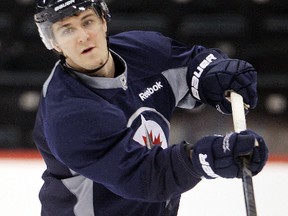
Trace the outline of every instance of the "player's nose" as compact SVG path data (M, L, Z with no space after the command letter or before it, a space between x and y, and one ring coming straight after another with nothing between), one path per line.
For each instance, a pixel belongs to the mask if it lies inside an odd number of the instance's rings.
M82 28L79 28L78 31L78 42L81 43L86 42L89 38L89 34L86 29Z

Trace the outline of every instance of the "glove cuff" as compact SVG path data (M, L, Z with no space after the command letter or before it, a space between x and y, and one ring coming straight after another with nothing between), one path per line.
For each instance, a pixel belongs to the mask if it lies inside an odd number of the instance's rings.
M207 179L212 179L220 177L220 176L215 173L212 167L214 166L213 161L214 161L212 147L213 145L218 139L223 140L223 137L219 136L206 136L199 140L195 145L195 147L192 153L192 163L199 174L201 172L201 176L205 177Z
M199 87L199 83L202 76L206 74L206 70L205 70L210 64L220 60L222 59L229 58L226 54L221 51L217 49L208 49L195 56L190 64L189 70L187 74L187 80L189 88L190 93L195 99L204 103L206 103L206 102L205 98L200 96Z

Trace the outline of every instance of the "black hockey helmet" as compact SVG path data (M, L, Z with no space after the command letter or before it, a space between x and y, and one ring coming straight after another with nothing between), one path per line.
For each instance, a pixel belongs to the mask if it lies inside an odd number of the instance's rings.
M98 15L105 18L106 22L110 22L111 16L109 10L104 0L36 0L36 13L34 16L34 20L38 28L39 33L42 40L46 47L46 48L50 50L54 48L53 41L53 34L51 28L52 24L66 17L72 16L80 11L83 11L89 8L93 8Z

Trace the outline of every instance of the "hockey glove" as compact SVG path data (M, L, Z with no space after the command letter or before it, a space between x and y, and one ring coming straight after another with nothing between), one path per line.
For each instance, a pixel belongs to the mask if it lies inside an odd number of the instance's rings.
M241 169L241 157L248 156L250 157L250 169L253 175L255 175L261 171L265 164L268 158L268 149L262 137L250 130L247 130L240 133L231 133L225 136L209 136L205 137L200 140L193 146L192 155L192 162L196 172L208 179L211 179L219 177L228 178L241 178L242 174ZM258 141L259 145L255 147L255 139Z
M198 100L206 104L212 105L215 108L222 113L231 114L232 110L230 102L225 98L227 91L232 90L242 95L245 104L249 105L249 108L255 108L257 103L257 73L251 64L241 60L228 58L226 55L219 50L208 49L202 53L198 54L193 60L190 65L190 71L188 74L188 81L191 88L191 94Z

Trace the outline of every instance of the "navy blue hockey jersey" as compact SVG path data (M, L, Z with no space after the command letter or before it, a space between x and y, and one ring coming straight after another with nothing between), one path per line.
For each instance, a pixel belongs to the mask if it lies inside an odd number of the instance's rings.
M175 107L194 108L198 102L189 94L189 88L187 82L187 74L192 73L189 69L189 65L194 56L206 48L199 46L188 48L158 33L133 31L119 34L110 37L110 50L114 59L118 59L124 66L125 71L115 78L91 77L66 68L61 61L57 62L51 74L43 86L42 96L39 107L34 132L34 140L45 161L47 168L43 175L44 183L39 195L42 205L42 216L148 216L177 215L178 208L181 194L192 188L200 181L200 177L195 172L184 147L184 142L176 145L169 143L170 120Z

